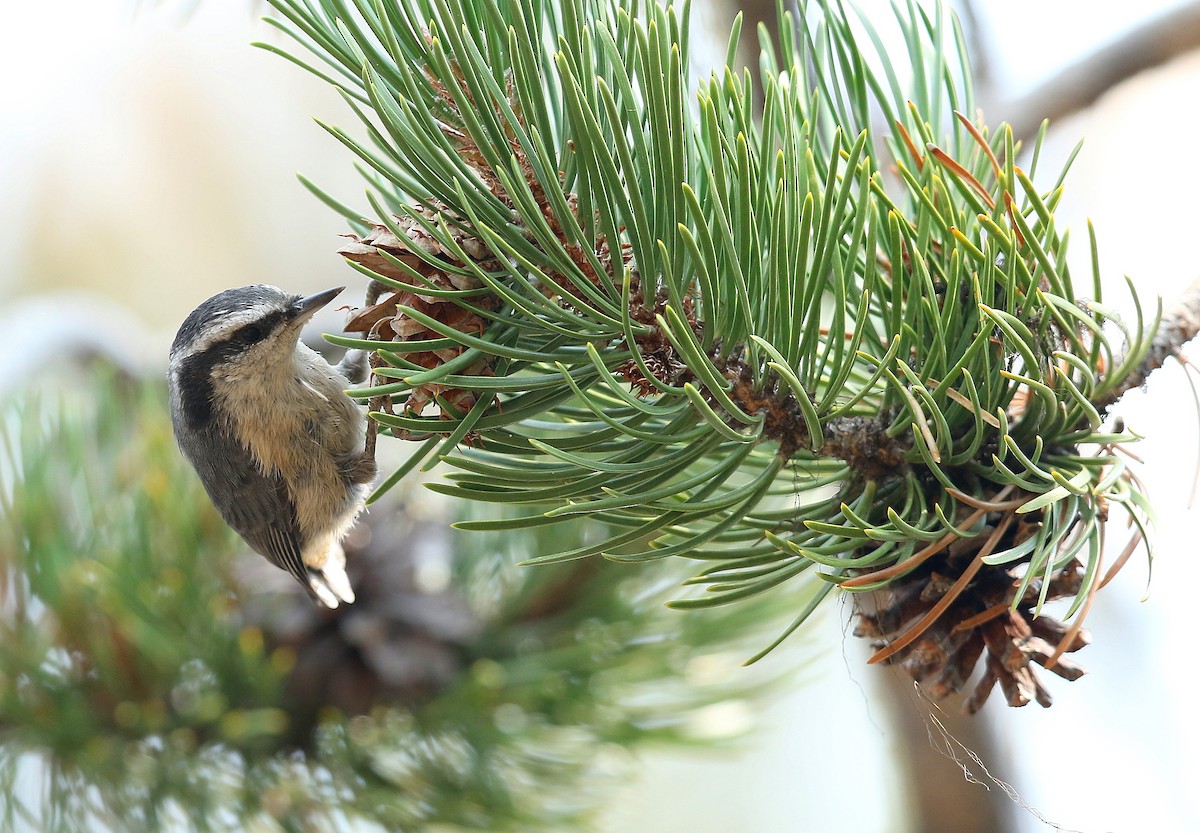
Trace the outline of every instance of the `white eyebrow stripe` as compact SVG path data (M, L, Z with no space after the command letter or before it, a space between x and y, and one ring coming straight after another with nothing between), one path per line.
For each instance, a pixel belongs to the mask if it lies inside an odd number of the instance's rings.
M231 312L226 311L223 317L219 317L206 324L203 334L190 344L188 350L178 355L177 359L183 359L203 352L215 344L226 339L233 332L245 325L261 318L279 308L277 304L262 303Z

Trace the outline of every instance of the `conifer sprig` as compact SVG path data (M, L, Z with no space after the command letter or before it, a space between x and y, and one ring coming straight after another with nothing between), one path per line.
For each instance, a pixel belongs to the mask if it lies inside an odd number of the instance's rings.
M664 610L661 603L682 572L664 563L651 581L598 560L533 571L511 569L516 557L589 535L588 524L509 531L479 545L478 536L448 536L444 521L423 520L395 498L369 516L346 546L359 601L336 612L318 610L290 578L245 549L220 519L172 440L164 384L125 379L94 365L80 375L61 362L53 383L19 391L0 403L0 580L6 597L0 620L0 822L2 830L238 833L249 830L331 831L359 827L392 830L561 831L588 819L625 769L602 754L606 748L732 740L748 727L704 722L704 708L719 703L734 709L758 700L786 673L782 665L754 677L694 671L733 666L785 612L728 608L712 617L686 619ZM448 569L453 579L440 591L412 578L418 566ZM497 514L494 507L467 506L472 515Z
M1053 222L1067 171L1048 177L1038 170L1043 130L1024 171L1009 128L990 129L974 110L963 35L945 7L895 6L904 56L890 55L874 22L833 0L781 13L780 52L764 37L758 78L764 111L754 116L752 74L719 67L692 95L687 69L688 7L608 0L397 0L273 0L285 30L317 56L364 124L366 140L328 128L358 156L369 183L373 221L315 189L348 217L357 239L343 253L374 282L369 304L353 323L364 337L331 340L376 351L372 417L394 436L424 441L409 467L446 461L458 471L431 487L451 496L536 507L521 518L462 524L469 529L554 524L583 514L606 520L614 534L531 561L542 564L599 554L623 562L685 556L703 563L694 580L707 591L678 601L678 607L708 607L755 596L810 570L850 591L880 590L939 571L962 579L883 635L879 659L893 659L936 626L952 629L985 613L965 604L975 573L1006 575L1000 607L1037 616L1055 586L1074 598L1068 617L1090 600L1103 579L1101 540L1111 504L1124 507L1142 537L1151 509L1121 450L1135 435L1105 426L1102 408L1144 356L1159 319L1138 313L1130 325L1103 302L1096 259L1083 299L1066 260L1068 237ZM1080 565L1079 585L1056 579Z

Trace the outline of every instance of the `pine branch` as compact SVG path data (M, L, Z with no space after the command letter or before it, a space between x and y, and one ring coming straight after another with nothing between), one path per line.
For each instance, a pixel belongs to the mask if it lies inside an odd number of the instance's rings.
M374 222L348 212L356 231L343 253L383 291L355 316L343 345L375 350L374 381L358 394L387 404L371 414L385 434L423 443L404 471L445 461L457 471L431 487L450 496L533 507L511 522L549 528L586 514L611 524L609 536L530 560L542 565L596 555L633 563L683 556L706 564L691 581L709 592L677 600L679 608L713 607L765 593L808 572L858 594L924 583L879 657L906 662L925 639L983 646L1005 671L990 673L1016 703L1034 690L1028 660L1055 665L1071 638L1040 654L1013 620L1002 638L987 612L1000 603L1033 618L1056 589L1071 588L1070 615L1085 612L1100 583L1103 531L1110 503L1124 506L1140 529L1150 520L1149 503L1117 450L1136 436L1104 429L1099 404L1117 392L1146 356L1158 321L1125 322L1102 302L1093 240L1092 302L1079 300L1066 257L1068 236L1053 224L1067 171L1038 186L1039 135L1029 172L1017 167L1014 132L973 121L970 73L957 24L942 7L897 11L914 82L903 89L872 23L831 2L781 17L779 48L764 40L760 65L762 121L753 119L755 84L723 67L700 85L694 113L685 103L687 9L575 0L558 7L484 0L414 0L394 5L360 4L336 20L321 6L279 3L297 38L340 72L370 141L330 128L368 167ZM906 665L923 679L971 668L975 654ZM893 130L877 147L869 118L878 110ZM825 593L805 601L791 632Z
M1163 313L1160 322L1147 350L1136 366L1123 378L1122 382L1094 403L1100 410L1106 410L1119 401L1124 394L1145 384L1151 373L1161 367L1169 357L1178 355L1184 346L1200 333L1200 280L1196 280Z
M1200 3L1189 2L1159 14L1059 72L1018 100L993 104L997 110L1005 113L1018 139L1025 140L1033 137L1045 120L1060 121L1094 104L1103 94L1139 74L1200 48Z

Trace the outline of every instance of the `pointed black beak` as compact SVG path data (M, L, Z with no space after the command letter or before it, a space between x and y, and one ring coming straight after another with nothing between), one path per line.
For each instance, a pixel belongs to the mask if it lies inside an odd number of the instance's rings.
M293 303L293 314L295 322L301 323L307 320L320 309L329 303L346 288L342 286L333 288L307 297L300 298Z

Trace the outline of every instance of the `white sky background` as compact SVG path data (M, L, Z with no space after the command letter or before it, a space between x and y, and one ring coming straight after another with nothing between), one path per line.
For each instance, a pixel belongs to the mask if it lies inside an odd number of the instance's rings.
M43 290L119 298L163 346L194 301L223 287L261 279L313 291L342 280L343 268L333 251L343 224L294 180L300 170L351 200L362 191L347 153L310 120L315 115L350 124L336 94L283 60L245 45L253 39L280 41L241 0L207 0L185 21L178 2L135 16L126 0L6 2L0 86L0 291L26 297ZM1194 750L1200 745L1190 638L1195 630L1188 586L1199 517L1186 506L1197 459L1196 414L1181 372L1162 372L1151 397L1134 396L1122 409L1134 428L1146 434L1144 479L1150 483L1162 520L1150 601L1144 604L1145 562L1135 557L1120 580L1102 593L1088 623L1096 642L1079 656L1090 675L1071 685L1046 675L1057 703L1050 711L1001 709L998 692L987 710L1022 770L1003 773L1048 819L1084 831L1200 831ZM862 645L837 646L843 624L830 614L813 623L806 646L817 649L805 684L759 717L767 730L756 747L740 755L649 755L647 773L621 795L610 821L612 831L669 833L899 831L898 785L886 754L891 743ZM1058 219L1073 226L1075 255L1086 251L1085 217L1096 219L1106 275L1132 274L1147 297L1177 294L1195 275L1196 114L1200 60L1189 59L1193 74L1175 82L1158 73L1110 95L1094 116L1060 124L1052 149L1062 155L1082 134L1088 136ZM1066 0L1000 0L980 4L996 78L1016 95L1066 63L1175 3ZM1020 815L1022 833L1052 829ZM956 777L950 762L936 778Z
M1112 0L982 0L977 6L995 49L992 54L996 69L1003 72L1003 79L1015 94L1035 85L1048 73L1074 62L1092 51L1095 46L1118 38L1122 32L1169 9L1184 5L1180 0L1142 0L1138 2L1119 2Z

